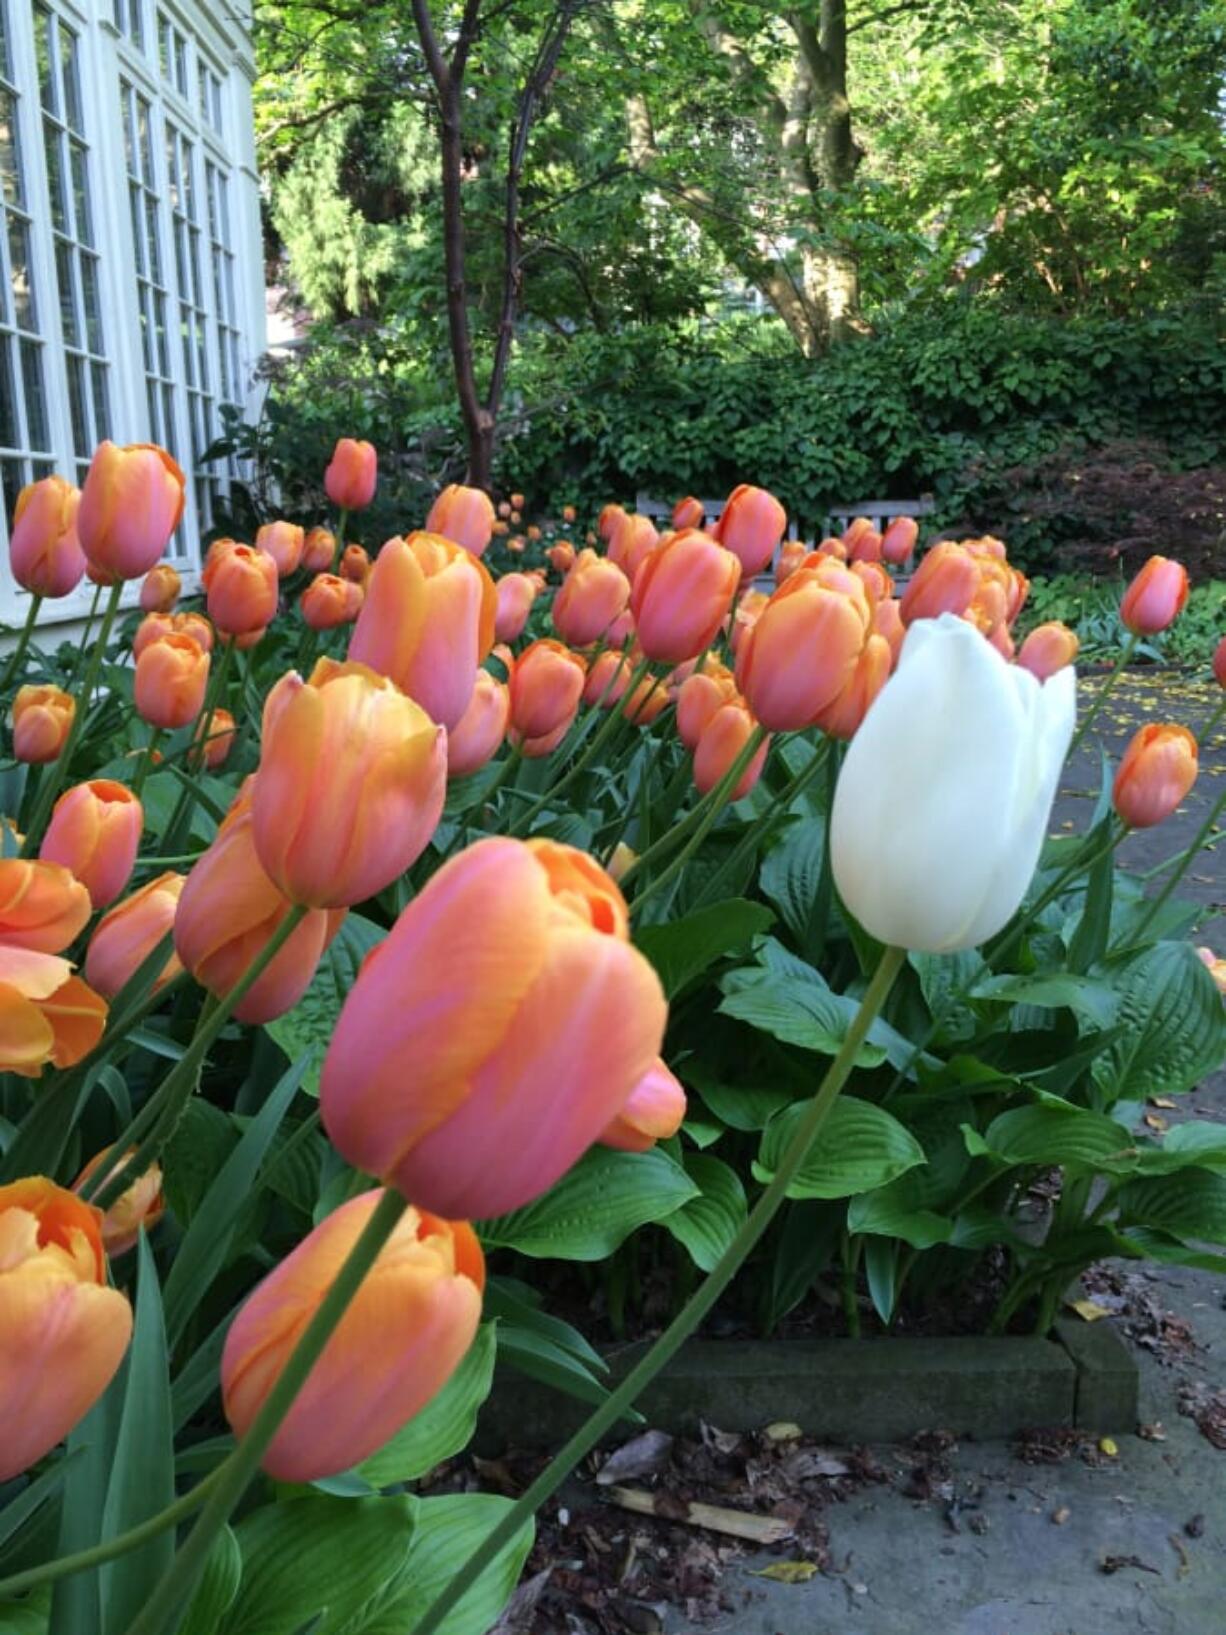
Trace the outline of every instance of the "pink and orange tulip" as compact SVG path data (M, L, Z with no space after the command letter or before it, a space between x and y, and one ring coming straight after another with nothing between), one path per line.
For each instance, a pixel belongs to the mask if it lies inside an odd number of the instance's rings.
M687 1104L684 1088L662 1060L658 1059L635 1087L621 1111L604 1130L599 1139L601 1145L623 1151L644 1152L660 1140L667 1140L676 1134L686 1116Z
M552 610L553 623L562 640L575 647L587 647L604 637L612 625L627 608L632 588L624 573L612 562L585 548L578 556L554 599Z
M325 471L324 486L329 499L339 508L349 511L364 509L373 501L377 483L377 455L373 445L367 441L341 437L336 443L332 457Z
M68 869L57 863L11 857L0 859L0 945L19 947L42 953L59 953L71 943L88 921L92 912L88 890Z
M86 571L86 558L79 541L76 524L81 492L61 476L51 475L21 489L15 506L10 543L10 564L15 581L30 593L53 599L65 596L77 587Z
M104 1031L108 1004L75 974L71 963L61 956L0 943L0 1070L29 1078L38 1078L49 1063L58 1069L73 1067L93 1050Z
M510 707L509 688L485 670L480 670L477 676L472 698L459 724L448 734L447 747L448 776L453 778L469 776L488 763L500 746L506 733Z
M645 559L634 580L631 603L639 646L647 657L674 665L695 657L710 645L727 616L741 577L741 563L734 554L700 531L688 530L670 536Z
M161 1166L155 1162L129 1185L125 1190L104 1212L101 1225L102 1244L106 1255L112 1258L127 1252L134 1247L142 1230L153 1231L165 1210ZM90 1160L73 1183L73 1191L79 1193L82 1187L99 1169L110 1151L109 1147L103 1149ZM137 1149L130 1148L116 1160L107 1173L107 1181L121 1173Z
M296 571L302 560L305 541L305 531L301 526L284 520L275 520L264 524L258 529L254 543L256 549L265 551L275 561L279 578L284 578Z
M13 727L13 754L16 760L29 764L45 764L58 759L72 728L76 707L74 698L60 688L50 685L26 685L17 690L12 707Z
M1113 804L1120 817L1132 828L1150 827L1162 822L1175 811L1193 787L1198 774L1198 745L1193 733L1180 725L1151 723L1139 729L1128 745L1118 767L1113 788Z
M148 571L142 583L139 600L140 607L145 613L158 612L168 613L173 609L180 596L182 587L180 574L171 564L162 562L157 564Z
M145 647L136 663L134 681L134 697L136 709L141 718L155 728L173 730L189 725L199 713L203 704L209 676L210 657L191 636L173 634L161 638Z
M1074 661L1079 647L1079 639L1075 632L1059 621L1050 621L1034 628L1025 639L1017 655L1017 663L1043 681Z
M741 645L736 665L736 680L756 719L772 731L800 730L815 725L850 683L873 624L872 604L861 579L836 559L820 559L815 566L798 570L777 590Z
M1189 592L1189 583L1186 569L1177 561L1155 554L1147 560L1129 585L1121 602L1120 617L1126 628L1135 635L1155 635L1167 629L1185 606Z
M693 758L693 775L696 788L703 794L709 793L732 769L734 763L745 749L757 724L742 699L736 698L722 705L714 712L701 731ZM765 738L742 773L728 798L739 801L752 790L761 774L769 748L769 738Z
M109 1001L114 998L174 926L177 906L185 881L184 876L168 871L156 877L127 898L116 904L101 918L90 939L84 966L85 980ZM155 991L166 984L183 969L173 948L153 985Z
M765 570L771 561L787 527L786 510L768 490L741 483L729 496L718 522L711 531L713 536L737 557L746 581Z
M105 908L119 896L132 873L143 827L143 810L141 803L128 787L112 780L100 779L78 784L59 796L38 854L43 861L62 864L87 887L94 909Z
M498 642L513 642L522 634L538 592L537 582L524 573L510 572L497 579L495 586L497 600L494 635Z
M274 560L265 550L232 541L223 541L221 550L212 547L201 577L206 592L208 613L214 625L224 635L234 637L262 632L271 621L277 609L278 595L278 571Z
M119 446L109 440L102 442L94 453L81 495L76 521L80 544L90 564L111 580L141 578L158 562L183 515L186 482L181 468L164 449L150 444Z
M325 631L355 622L364 603L364 591L360 584L329 572L317 574L306 587L299 602L304 622L314 631Z
M516 659L509 679L509 713L508 736L527 758L537 758L551 752L566 734L574 720L584 690L586 667L584 660L561 643L545 637L530 644Z
M476 557L483 555L491 540L495 515L493 503L482 489L453 483L443 490L432 503L426 522L425 531L445 538L463 547Z

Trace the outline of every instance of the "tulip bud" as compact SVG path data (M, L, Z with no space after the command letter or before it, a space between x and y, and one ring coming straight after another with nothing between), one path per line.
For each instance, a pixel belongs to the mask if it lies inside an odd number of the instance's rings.
M952 541L940 541L926 553L903 593L900 611L904 623L909 625L917 620L935 618L946 612L963 618L980 590L981 572L975 557L962 545Z
M495 584L496 598L495 638L499 641L512 642L521 636L537 594L537 582L522 573L510 572L498 579Z
M356 621L364 602L364 591L360 584L329 573L320 573L313 578L302 594L300 607L305 623L316 632L328 630Z
M210 667L210 657L191 637L174 634L162 638L145 647L136 663L134 683L135 706L140 717L155 728L173 730L190 724L200 712L203 705Z
M775 582L777 587L802 565L808 553L808 546L801 540L789 540L782 543L775 568Z
M70 732L75 714L75 700L60 688L49 685L25 685L17 691L13 705L13 754L16 760L30 764L45 764L58 759Z
M894 585L892 579L882 562L867 560L861 557L849 563L850 570L864 585L871 603L875 604L882 600L893 598Z
M150 1233L164 1214L165 1200L162 1189L162 1169L155 1161L105 1210L101 1225L102 1244L107 1256L114 1258L134 1247L142 1229ZM109 1147L95 1154L73 1183L73 1193L79 1193L84 1184L97 1172L110 1151ZM111 1167L106 1178L108 1182L122 1172L137 1150L130 1147Z
M284 578L293 573L300 565L304 550L305 532L301 526L282 520L268 522L260 527L255 537L255 548L267 552L275 562L279 578Z
M305 571L312 575L331 572L336 546L336 537L328 528L317 526L310 529L305 535L300 565Z
M685 1118L687 1107L684 1089L662 1060L658 1059L635 1087L621 1111L604 1130L598 1140L601 1145L622 1151L643 1152L654 1146L657 1141L669 1139L676 1134Z
M773 595L740 647L736 670L737 682L754 716L772 731L800 730L815 724L850 684L872 625L872 606L861 579L836 560L820 559L816 565L795 571Z
M15 506L10 541L10 564L15 581L30 593L57 599L74 591L86 571L86 559L79 542L76 523L81 492L61 476L51 475L21 489Z
M610 544L619 527L630 515L619 505L610 503L601 508L597 521L597 535L606 545Z
M1126 628L1135 635L1155 635L1167 629L1185 606L1189 592L1188 573L1180 562L1155 554L1147 560L1129 585L1121 602L1120 617Z
M143 576L161 557L182 516L186 483L180 467L164 449L147 443L121 447L108 440L101 443L94 454L81 495L76 530L88 561L113 579L135 579Z
M1120 762L1113 788L1113 803L1120 816L1131 828L1153 827L1174 813L1194 785L1198 774L1198 747L1196 737L1180 725L1151 723L1140 728L1131 740Z
M606 1129L658 1057L668 1008L654 970L628 940L628 910L617 887L590 857L555 842L492 838L473 845L442 866L409 905L350 990L327 1055L321 1082L321 1109L326 1130L343 1158L365 1172L378 1175L447 1218L486 1217L525 1205L550 1187ZM470 947L479 953L480 984L461 974Z
M555 544L545 553L553 569L562 576L566 576L573 567L576 559L576 553L574 547L567 541L560 541ZM528 534L531 538L531 529Z
M708 658L702 669L691 674L682 683L676 697L676 721L678 734L687 749L694 752L704 729L721 705L740 698L732 673L717 661Z
M63 865L87 887L94 909L104 908L117 898L131 876L143 827L143 810L140 801L123 783L101 779L75 785L59 797L38 854L42 860Z
M847 548L847 560L852 563L880 563L882 556L882 535L870 526L844 537Z
M491 525L491 530L492 536L501 537L506 536L509 532L508 523L500 517L497 517Z
M877 602L873 609L873 630L885 639L891 650L892 663L896 663L907 630L902 621L899 601L894 596Z
M1035 627L1026 638L1017 656L1017 662L1043 682L1060 669L1074 661L1079 647L1079 639L1075 632L1059 621L1051 621Z
M743 700L735 698L717 709L703 728L694 752L693 773L696 789L706 795L731 771L733 764L744 750L755 728L755 722ZM765 738L742 774L728 798L739 801L752 790L761 774L769 748L769 738Z
M632 587L641 565L655 550L661 538L649 517L623 514L611 519L612 532L607 549L608 560L621 568Z
M368 552L359 544L354 543L345 547L342 553L338 571L341 577L365 586L372 572L372 563Z
M742 643L759 619L769 600L767 593L755 590L748 590L742 595L737 603L734 611L730 645L733 654L738 653Z
M11 946L44 953L58 953L70 944L88 921L91 911L88 890L62 865L11 857L0 858L0 947Z
M606 647L616 649L622 648L634 634L634 622L633 617L628 608L612 622L604 636Z
M562 521L566 524L573 524L576 519L576 509L574 505L567 504L562 506L561 511Z
M115 997L167 933L172 930L185 877L169 871L155 878L129 897L118 903L101 918L91 937L84 966L86 982L109 1001ZM173 949L152 987L155 992L183 969Z
M585 549L578 556L554 600L552 611L553 624L564 641L575 647L587 647L602 638L613 623L627 608L631 587L623 572L614 563L599 557L593 550Z
M910 628L897 666L848 747L836 791L829 833L834 880L849 911L872 936L891 945L938 953L974 947L995 935L1017 911L1037 863L1075 718L1075 676L1068 667L1042 685L1029 672L1005 663L971 626L954 616L921 620ZM898 845L899 814L906 814L907 846Z
M632 866L637 861L638 853L623 841L618 841L611 858L606 866L610 878L619 883Z
M488 671L480 670L477 676L472 698L459 724L448 734L447 749L448 776L453 779L468 776L485 766L497 751L505 736L510 706L509 690L506 684L497 680Z
M848 559L848 549L841 538L827 537L820 542L815 551L811 554L820 558L832 558L845 563Z
M218 631L227 636L241 636L264 631L276 612L278 596L278 576L276 563L268 553L259 548L228 541L217 555L212 548L202 574L209 614Z
M442 1220L411 1207L400 1219L360 1285L261 1459L264 1470L277 1480L304 1484L347 1470L382 1447L439 1393L468 1351L480 1321L485 1264L476 1235L467 1223ZM221 1364L223 1407L230 1426L240 1440L247 1433L381 1198L377 1189L349 1200L327 1216L250 1294L227 1333ZM354 1389L359 1377L367 1388Z
M691 528L702 529L705 516L702 501L692 496L686 496L674 504L671 515L671 524L674 531L680 531Z
M544 639L532 642L516 660L509 681L510 705L508 734L513 744L519 745L525 757L534 758L550 753L563 738L573 722L583 693L586 671L583 659L555 640Z
M700 531L690 530L672 535L647 557L634 580L631 602L639 645L650 659L675 664L698 655L711 643L728 614L742 571L737 557Z
M739 559L743 578L747 581L767 567L781 541L787 525L787 517L783 506L769 491L742 483L729 496L719 520L711 531L713 537Z
M621 700L627 689L635 662L620 651L607 649L598 655L588 671L582 694L583 701L590 705L611 708Z
M650 725L669 707L671 700L664 684L659 680L646 674L624 697L620 705L620 712L631 724L641 728Z
M193 742L199 745L203 736L203 763L210 770L216 770L224 764L232 748L236 730L235 720L230 711L218 706L212 710L211 719L202 718Z
M538 542L542 536L541 528L534 524L527 527L526 532L529 541ZM557 545L569 549L573 556L573 547L568 540L560 540ZM559 571L566 571L564 568L559 567Z
M171 612L181 593L181 579L177 570L170 563L158 563L146 574L141 587L139 602L141 609L147 613Z
M452 484L439 494L432 505L426 522L425 531L445 538L464 547L475 557L480 557L488 547L495 518L494 508L487 494L479 488Z
M914 552L918 536L918 524L914 518L904 516L891 519L881 539L881 558L896 567L905 564Z
M20 1474L53 1449L101 1397L117 1371L131 1338L132 1314L128 1299L107 1285L99 1211L42 1176L34 1176L0 1187L0 1330L4 1335L6 1366L0 1378L0 1416L6 1431L0 1446L0 1482Z
M405 872L427 846L441 815L446 783L446 733L392 682L360 662L339 663L323 657L306 682L295 671L283 676L269 694L264 709L261 760L252 800L255 846L270 879L293 901L318 908L348 906L374 895Z
M496 509L498 518L505 519L509 517L512 508L508 500L503 500L498 502Z
M366 441L342 438L337 441L324 477L325 491L333 504L346 511L360 510L370 505L374 497L377 480L377 456L373 445Z
M384 544L371 574L364 603L349 644L349 657L389 677L437 722L449 730L460 722L471 698L477 670L490 651L494 637L498 593L486 568L463 546L433 534L417 532L407 540L393 539Z
M510 496L512 508L517 511L522 511L525 504L525 497L523 493L516 492Z

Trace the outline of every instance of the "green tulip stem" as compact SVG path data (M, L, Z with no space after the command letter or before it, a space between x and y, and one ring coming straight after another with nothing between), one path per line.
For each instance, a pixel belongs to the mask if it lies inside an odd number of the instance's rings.
M232 639L224 643L219 661L210 679L206 695L192 733L192 746L188 754L187 766L190 771L198 770L204 763L207 745L212 733L213 720L218 708L223 704L228 676L236 644Z
M277 1431L361 1285L408 1206L406 1198L389 1188L383 1195L294 1348L249 1430L219 1468L197 1522L126 1635L168 1635L176 1628L217 1537L246 1490Z
M0 1580L0 1598L7 1598L103 1564L137 1548L200 1508L215 1485L224 1467L219 1465L191 1489L161 1511L132 1528L108 1540L81 1551L61 1557Z
M154 761L158 744L162 736L162 728L154 727L151 731L149 740L140 759L132 785L132 794L139 798Z
M294 904L234 987L209 1012L202 1012L195 1032L186 1051L129 1126L117 1139L95 1172L93 1189L88 1182L82 1192L105 1211L144 1171L162 1143L167 1126L172 1127L190 1096L209 1048L247 992L272 962L308 912L306 905ZM139 1137L143 1138L130 1158L123 1162L124 1151ZM120 1170L108 1179L113 1166L122 1162Z
M17 672L28 648L43 599L40 594L35 593L31 595L26 618L17 641L5 667L3 678L0 682L0 695L6 693Z
M71 674L64 689L75 697L78 684L86 658L86 654L90 651L89 636L98 612L99 605L105 586L95 583L89 611L86 616L79 646L75 657Z
M854 1065L860 1049L905 960L905 949L886 947L840 1047L811 1102L805 1110L775 1174L713 1270L645 1356L570 1439L453 1577L408 1635L436 1635L459 1600L609 1429L624 1415L645 1388L707 1316L765 1232L804 1163ZM129 1635L161 1635L142 1627Z
M734 790L759 749L768 736L767 729L758 724L753 730L741 751L723 777L710 793L711 799L700 820L681 851L656 878L651 881L633 900L632 911L638 912L649 898L675 879L714 825L724 808L731 801Z
M56 760L47 770L50 774L42 785L35 810L28 824L22 855L31 855L41 840L58 794L69 771L73 754L84 726L124 587L120 580L112 585L98 635L90 656L71 724L64 746Z
M343 554L349 512L347 508L341 506L339 510L335 537L334 548L330 572L334 575L338 574L340 561Z
M1132 942L1139 943L1152 923L1171 896L1193 861L1204 845L1226 805L1225 789L1211 807L1193 840L1184 851L1178 864L1160 891L1152 900L1140 924L1132 936Z
M736 879L735 871L755 848L761 849L787 817L793 802L805 790L826 764L833 740L823 737L807 765L794 776L740 841L726 860L722 862L704 886L694 906L698 907L715 898L722 881L729 875Z
M1070 745L1066 760L1070 760L1076 752L1121 674L1131 659L1140 639L1136 634L1130 634L1121 649L1118 659L1106 678L1078 727Z

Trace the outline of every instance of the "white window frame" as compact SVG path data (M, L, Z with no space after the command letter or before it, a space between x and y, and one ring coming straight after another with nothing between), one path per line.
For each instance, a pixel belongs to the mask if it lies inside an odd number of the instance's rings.
M189 482L175 561L188 591L198 588L201 536L205 529L187 419L189 391L183 361L173 217L167 187L166 129L168 120L191 146L199 248L198 302L206 314L205 341L212 437L220 430L221 382L219 347L223 323L232 323L239 337L238 384L251 409L255 366L265 344L263 264L250 90L255 74L245 3L218 13L203 0L124 0L143 14L143 51L119 33L114 20L114 0L41 0L77 33L84 134L89 150L89 175L109 397L110 433L118 442L151 441L121 103L121 79L138 87L153 109L153 150L177 437L175 450ZM30 265L38 303L38 330L44 357L44 389L55 470L78 481L74 451L34 44L32 0L0 0L6 7L13 75L19 89L18 126L31 227ZM227 316L216 309L204 160L208 159L227 178L235 309ZM187 42L188 97L160 72L161 16L165 16ZM6 516L0 504L0 624L13 627L25 618L26 594L13 583L8 564ZM89 610L94 588L85 581L73 595L43 606L40 624L80 619ZM200 63L221 79L222 133L202 115L198 93ZM131 586L126 601L135 601L138 586Z

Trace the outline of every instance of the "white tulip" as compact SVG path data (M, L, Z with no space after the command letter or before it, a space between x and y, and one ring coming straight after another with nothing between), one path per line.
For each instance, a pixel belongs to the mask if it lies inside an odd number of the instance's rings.
M895 671L867 713L847 752L834 799L830 835L833 876L847 907L875 938L889 944L931 953L975 947L996 934L1016 912L1034 873L1075 722L1075 676L1070 665L1044 683L1004 659L972 625L947 614L911 625Z

